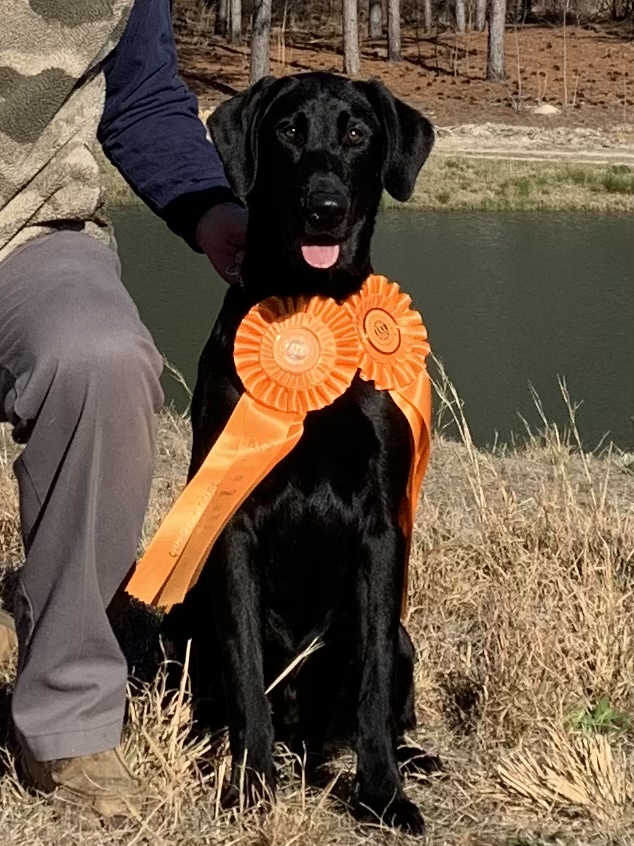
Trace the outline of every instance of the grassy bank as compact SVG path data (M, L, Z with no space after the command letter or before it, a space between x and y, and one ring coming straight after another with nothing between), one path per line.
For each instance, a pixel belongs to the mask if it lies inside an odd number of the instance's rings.
M634 479L627 457L611 454L597 457L581 453L571 438L550 427L523 446L493 454L475 450L464 427L461 443L436 435L414 540L408 625L418 650L417 678L418 740L444 758L447 777L408 781L407 788L425 810L431 846L478 846L482 844L584 846L630 846L634 841ZM285 756L280 755L281 789L278 803L269 815L220 813L216 802L218 777L226 763L226 746L188 742L189 709L186 693L181 707L161 705L162 673L133 699L126 737L136 768L155 785L162 803L148 819L107 836L110 844L150 843L183 846L223 843L248 846L384 846L409 842L384 830L360 828L345 814L331 792L304 790ZM13 778L10 770L0 780L3 844L40 846L65 843L95 846L104 842L103 832L80 832L68 822L59 822L41 800L24 794ZM172 414L163 414L160 425L159 453L144 537L145 543L177 494L186 471L189 442L188 424ZM9 465L16 452L5 430L0 430L0 559L6 567L20 558L16 495ZM138 610L125 618L120 630L127 651L148 679L154 670L155 626ZM334 768L343 786L351 762L343 758ZM456 411L455 397L445 387L447 415Z
M537 211L634 212L634 169L623 166L574 165L562 163L475 159L433 156L420 174L411 205L422 209L444 210L519 211ZM387 205L397 205L387 198Z
M624 166L573 165L562 163L530 162L507 160L481 160L432 156L419 177L413 198L407 205L413 208L436 210L530 211L634 212L634 169ZM107 161L103 160L103 170L110 204L123 205L139 201L117 172ZM397 203L386 196L384 201L386 207L396 207Z

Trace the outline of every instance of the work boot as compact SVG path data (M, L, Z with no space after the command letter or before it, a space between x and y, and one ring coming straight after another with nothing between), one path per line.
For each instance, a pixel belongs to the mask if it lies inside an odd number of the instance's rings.
M31 788L47 793L54 793L55 798L67 803L70 812L75 808L86 820L97 819L118 824L130 818L138 819L148 798L137 779L127 766L120 747L86 756L48 761L36 761L24 745L21 750L20 763L23 778Z
M0 607L0 665L5 665L12 659L16 652L18 644L14 619L10 614Z

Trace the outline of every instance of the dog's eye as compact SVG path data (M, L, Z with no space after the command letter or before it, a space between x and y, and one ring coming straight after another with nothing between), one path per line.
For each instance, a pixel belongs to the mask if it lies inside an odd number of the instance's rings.
M349 143L354 144L360 143L363 139L363 134L358 128L354 127L350 127L347 132L346 137Z
M299 136L298 130L293 126L288 126L281 130L283 135L288 141L295 142L298 140Z

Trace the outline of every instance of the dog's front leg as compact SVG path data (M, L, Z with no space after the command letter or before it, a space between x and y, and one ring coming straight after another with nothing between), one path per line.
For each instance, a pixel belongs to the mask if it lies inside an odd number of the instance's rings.
M260 799L272 797L275 787L274 765L272 756L274 736L270 708L265 692L263 669L263 651L259 588L255 557L257 542L248 529L230 526L220 538L207 565L210 573L218 635L222 651L223 681L227 710L232 766L230 782L223 794L222 800L224 807L240 803L241 794L246 804L253 804Z
M377 536L368 536L364 539L358 591L359 634L361 671L357 721L357 746L358 762L357 775L359 814L403 828L416 835L422 835L425 829L423 818L417 806L406 797L396 759L396 715L395 666L399 621L401 577L403 569L404 542L400 531L395 527Z

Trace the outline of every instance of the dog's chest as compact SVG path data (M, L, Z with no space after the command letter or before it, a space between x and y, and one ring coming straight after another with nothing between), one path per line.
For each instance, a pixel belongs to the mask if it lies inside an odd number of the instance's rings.
M409 467L409 432L404 418L387 397L378 397L372 387L362 384L328 408L307 417L303 438L298 445L269 475L245 505L245 515L251 522L257 542L257 565L265 608L301 639L302 633L318 629L336 613L335 609L349 604L350 594L357 582L364 539L368 534L384 531L388 525L395 525Z
M349 390L331 405L305 417L302 439L272 471L254 493L257 523L269 520L286 525L300 523L308 530L310 526L321 530L333 525L337 518L341 524L350 523L357 532L365 524L363 513L389 510L393 504L397 509L409 467L409 432L405 419L388 395L357 379Z

